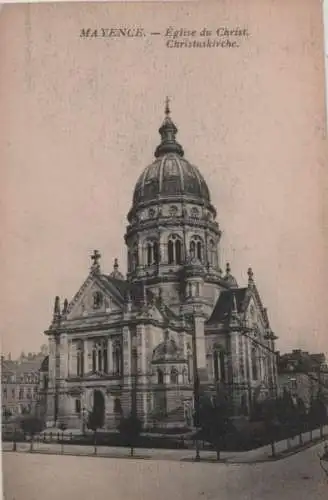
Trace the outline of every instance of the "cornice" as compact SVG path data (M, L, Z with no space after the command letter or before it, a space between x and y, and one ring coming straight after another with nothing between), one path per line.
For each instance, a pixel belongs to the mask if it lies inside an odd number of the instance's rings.
M128 225L125 234L125 242L135 234L148 231L155 229L158 231L169 228L176 229L182 228L193 229L195 228L209 231L213 233L218 237L221 237L222 232L219 228L219 224L215 221L211 221L200 218L199 219L181 216L182 217L161 217L137 222L137 223Z

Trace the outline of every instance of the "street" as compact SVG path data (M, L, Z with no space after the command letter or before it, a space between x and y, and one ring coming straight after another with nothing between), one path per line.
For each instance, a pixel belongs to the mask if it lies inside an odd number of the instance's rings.
M322 443L284 459L269 463L226 464L222 463L196 463L162 460L119 459L95 457L51 455L7 452L3 453L3 483L5 500L57 500L80 499L97 500L104 498L111 500L166 500L171 498L183 500L215 499L222 500L326 500L328 496L328 482L319 464L318 453L322 451Z

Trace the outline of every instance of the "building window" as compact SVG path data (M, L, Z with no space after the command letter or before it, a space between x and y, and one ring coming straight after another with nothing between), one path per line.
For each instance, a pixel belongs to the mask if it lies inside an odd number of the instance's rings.
M176 206L171 206L169 209L169 213L170 217L176 217L177 215L178 210Z
M101 292L97 291L93 293L93 308L95 309L100 309L103 303L103 296Z
M190 383L193 379L193 358L191 350L189 350L187 356L188 375L188 380Z
M78 414L82 413L81 412L81 403L80 399L76 399L75 402L75 412Z
M164 375L162 370L160 369L158 369L157 373L158 383L159 385L163 385L164 383Z
M108 353L107 342L106 339L103 343L103 369L104 373L108 374Z
M169 237L168 246L168 264L176 264L180 265L182 262L182 243L180 238L176 235L173 235Z
M213 354L214 373L214 378L215 382L218 382L219 380L219 360L217 351L215 350Z
M213 240L210 240L208 245L209 257L209 264L214 267L217 264L216 259L216 249L215 244Z
M92 371L93 373L98 372L108 373L108 356L107 343L107 339L104 339L94 344L92 351Z
M152 265L157 264L159 260L158 243L157 241L149 241L146 246L147 260L147 265Z
M200 215L199 209L197 207L193 207L191 210L191 217L194 218L199 218L199 213Z
M7 398L7 390L5 387L3 390L3 395L4 399Z
M190 248L189 246L190 251L190 255L191 259L196 259L202 262L203 260L203 243L202 239L198 236L194 236L190 242Z
M119 375L121 374L122 370L122 351L121 346L120 344L116 342L113 346L113 370L114 374Z
M258 380L258 369L256 352L256 348L254 345L252 348L251 360L252 358L252 376L253 380Z
M178 383L178 372L176 368L172 367L170 375L170 380L171 384L173 384L177 385Z
M77 353L77 376L82 377L84 374L84 357L83 346L82 346L78 348Z
M20 388L19 391L19 397L20 401L22 399L24 399L24 388Z
M97 370L97 355L96 346L94 346L92 350L92 371L94 374Z

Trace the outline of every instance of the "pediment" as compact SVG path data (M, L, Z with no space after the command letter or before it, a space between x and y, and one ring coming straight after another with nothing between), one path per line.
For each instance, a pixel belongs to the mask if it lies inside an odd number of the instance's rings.
M92 316L93 315L113 313L121 311L123 303L122 299L115 288L110 282L106 282L106 286L104 286L103 281L96 276L90 275L83 284L68 306L65 318L68 320Z
M256 290L255 286L253 290L249 290L245 298L245 302L244 306L247 319L251 324L256 325L262 324L265 325L269 322L268 321L266 310L263 307L261 299L257 289Z

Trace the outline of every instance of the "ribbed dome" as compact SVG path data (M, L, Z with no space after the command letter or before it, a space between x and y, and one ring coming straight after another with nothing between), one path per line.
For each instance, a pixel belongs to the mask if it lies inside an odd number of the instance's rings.
M146 168L139 178L135 187L133 199L133 204L136 205L149 202L155 199L159 196L167 197L176 196L187 196L200 199L200 201L210 203L210 199L209 190L203 177L197 168L189 163L184 157L184 152L182 147L176 140L177 128L171 119L170 114L169 104L167 99L165 111L165 118L159 130L161 141L155 151L155 156L156 160Z
M209 190L205 181L198 169L177 153L169 152L160 157L147 167L139 178L135 187L133 199L134 205L150 201L160 196L182 196L182 195L199 198L203 201L210 202L210 197Z

